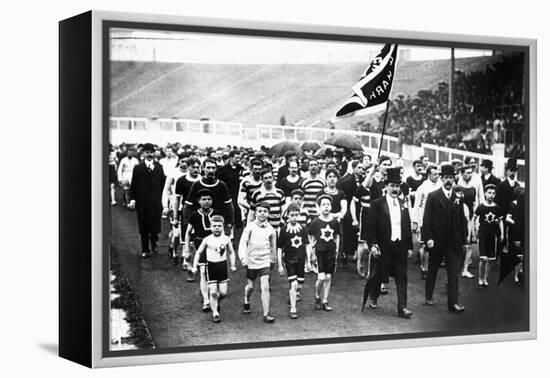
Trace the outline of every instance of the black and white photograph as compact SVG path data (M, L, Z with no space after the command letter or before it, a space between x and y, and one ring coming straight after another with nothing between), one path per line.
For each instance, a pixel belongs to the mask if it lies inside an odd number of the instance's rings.
M112 23L107 29L108 56L104 70L108 109L108 150L104 160L108 166L108 265L108 331L104 344L111 356L156 352L165 353L395 340L460 336L518 333L530 331L529 258L529 158L529 55L526 47L448 43L281 33L224 32L159 28Z

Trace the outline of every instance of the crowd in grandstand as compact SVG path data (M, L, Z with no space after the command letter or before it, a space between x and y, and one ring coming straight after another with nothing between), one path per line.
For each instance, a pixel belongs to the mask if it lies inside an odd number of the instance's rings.
M478 285L480 290L487 289L489 269L498 258L513 256L513 279L519 286L522 281L521 261L523 254L524 226L524 189L517 181L517 166L514 158L508 160L505 177L497 178L492 173L492 160L484 160L479 167L473 159L457 160L436 165L423 155L406 167L386 156L377 158L344 150L327 148L322 156L316 156L313 151L305 151L303 155L291 151L282 156L272 155L269 151L238 147L215 148L176 144L161 148L148 143L141 145L122 145L111 148L109 160L109 179L111 187L111 205L117 206L115 192L118 185L122 191L122 205L137 212L142 258L149 258L158 253L158 235L163 221L171 224L168 253L175 265L186 272L188 282L200 281L204 312L211 311L214 323L221 321L220 302L227 293L228 269L237 270L237 259L246 271L247 283L244 289L243 313L250 313L250 298L258 279L265 322L271 324L269 274L275 268L289 279L289 317L298 318L297 305L306 273L316 274L315 291L316 310L333 311L329 301L331 281L338 264L346 265L353 260L358 273L367 279L364 294L370 308L377 308L379 295L384 293L390 276L395 278L399 317L410 318L413 314L407 307L407 261L417 249L421 277L426 280L425 303L433 306L433 293L438 269L444 263L447 270L448 310L461 313L465 309L458 301L458 277L471 278L472 246L477 243L479 252ZM429 121L436 118L422 113L420 118Z
M425 143L486 154L491 152L492 143L504 143L504 133L521 135L525 125L522 108L519 104L524 104L522 96L523 56L514 54L503 56L501 61L483 70L467 72L455 70L454 83L455 102L453 115L449 110L449 83L441 81L434 90L422 90L413 96L398 94L392 99L388 114L388 135L399 137L402 143L418 145ZM524 142L520 140L507 141L506 157L524 158ZM377 125L364 121L360 121L355 125L359 131L380 132L381 118Z

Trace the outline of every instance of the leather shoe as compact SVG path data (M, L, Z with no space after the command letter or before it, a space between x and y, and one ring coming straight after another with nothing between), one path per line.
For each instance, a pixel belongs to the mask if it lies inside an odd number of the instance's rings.
M412 317L412 311L407 309L408 308L404 308L398 312L398 316L402 318L408 319Z
M461 305L457 304L455 304L450 307L449 306L449 311L455 313L460 313L464 311L465 309L465 307Z
M425 302L425 304L429 306L433 306L435 303L433 299L426 299Z

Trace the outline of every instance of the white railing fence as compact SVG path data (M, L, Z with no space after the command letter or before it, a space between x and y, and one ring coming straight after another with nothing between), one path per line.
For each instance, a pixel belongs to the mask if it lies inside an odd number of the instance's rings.
M313 140L323 142L332 136L337 134L352 135L359 139L363 145L365 150L373 155L377 153L380 141L380 134L350 130L295 126L289 125L277 125L259 124L254 128L245 128L242 123L208 120L150 118L128 117L110 117L110 141L114 144L119 144L123 142L134 143L152 142L161 145L178 142L212 146L237 145L257 147L261 145L270 145L284 140L298 142ZM492 160L494 165L494 171L497 176L502 176L507 159L504 155L504 145L500 149L494 148L493 155L488 155L465 151L424 143L421 147L404 145L400 145L397 137L385 136L382 142L381 152L395 159L399 157L409 163L423 154L429 157L430 161L437 164L457 158L463 161L467 157L473 157L479 166L482 160L487 159ZM526 169L524 160L518 160L518 181L525 182Z

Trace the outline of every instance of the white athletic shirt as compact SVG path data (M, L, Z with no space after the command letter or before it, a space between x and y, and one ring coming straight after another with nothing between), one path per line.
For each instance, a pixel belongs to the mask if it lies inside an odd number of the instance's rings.
M227 260L228 246L231 242L230 238L226 235L222 233L220 236L215 236L212 234L206 237L203 242L206 244L206 258L208 262L222 262Z

